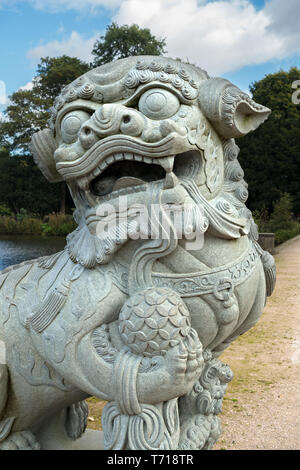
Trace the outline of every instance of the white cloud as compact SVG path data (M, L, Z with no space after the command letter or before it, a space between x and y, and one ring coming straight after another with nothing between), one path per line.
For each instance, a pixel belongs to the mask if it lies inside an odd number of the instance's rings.
M263 63L275 59L287 57L294 53L300 52L300 32L299 28L300 14L300 0L290 0L286 2L279 0L270 0L263 9L257 11L249 0L217 0L208 2L207 0L153 0L149 1L141 0L123 0L120 8L114 18L119 24L129 24L136 23L141 27L149 27L155 36L166 37L168 55L172 57L180 57L204 68L211 74L223 74L227 72L236 70L246 65L253 65ZM289 24L296 26L290 30Z
M20 87L19 90L30 90L28 91L32 90L33 86L33 82L31 81L29 82L23 86Z
M201 66L213 75L226 74L247 65L257 65L276 59L281 59L300 53L300 0L269 0L263 8L256 9L250 0L110 0L46 0L23 0L31 3L33 7L50 11L74 9L90 11L99 6L113 8L119 7L113 17L120 25L137 23L141 27L148 27L155 36L167 38L167 55L175 58L179 57ZM27 55L35 65L41 57L66 55L75 56L88 62L92 61L91 50L100 33L86 39L74 30L71 35L62 39L39 45L29 50Z
M91 38L85 39L78 33L76 31L72 31L71 35L61 41L56 40L40 45L29 50L26 56L35 64L39 62L41 57L47 57L45 56L55 57L63 55L67 55L73 57L77 57L82 60L88 62L92 60L91 50L92 50L94 43L99 37L100 33L93 36Z
M7 116L6 117L4 113L0 111L0 122L4 122L8 121Z
M300 30L299 26L300 20L300 4L299 0L290 0L286 1L278 0L271 0L266 4L265 12L271 20L267 30L281 36L284 40L284 52L299 52L300 46Z
M0 105L6 105L8 101L8 98L6 92L6 86L4 81L0 80Z

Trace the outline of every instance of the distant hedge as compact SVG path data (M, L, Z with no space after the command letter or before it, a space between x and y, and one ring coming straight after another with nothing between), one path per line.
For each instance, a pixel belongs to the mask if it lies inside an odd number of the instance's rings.
M31 234L36 235L59 236L65 236L76 228L76 224L71 215L55 214L46 215L43 219L37 217L25 215L21 213L16 215L0 215L0 234Z

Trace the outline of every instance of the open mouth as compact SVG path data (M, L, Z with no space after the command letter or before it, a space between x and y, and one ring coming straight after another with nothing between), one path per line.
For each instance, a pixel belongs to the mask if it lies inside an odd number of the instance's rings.
M173 173L179 178L184 176L193 177L199 170L201 164L199 152L191 151L172 157L152 158L134 154L123 154L111 155L104 165L102 164L101 173L90 182L90 191L96 196L107 196L117 191L142 185L152 182L165 180L167 174Z
M117 161L112 164L106 169L95 179L91 182L91 189L92 193L98 196L103 196L115 191L125 188L139 185L153 181L161 180L165 178L166 172L162 166L156 164L133 160L123 160L121 161Z

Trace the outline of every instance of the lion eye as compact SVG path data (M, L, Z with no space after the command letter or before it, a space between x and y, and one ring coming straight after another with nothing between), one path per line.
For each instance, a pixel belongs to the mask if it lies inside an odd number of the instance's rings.
M61 131L63 139L66 143L74 143L77 139L78 133L83 123L91 117L87 112L83 111L76 110L69 113L63 118L61 126Z
M140 97L138 105L138 109L146 116L151 119L159 120L168 118L174 115L178 110L180 106L180 103L177 97L172 93L167 90L156 88L158 89L151 89L147 91Z

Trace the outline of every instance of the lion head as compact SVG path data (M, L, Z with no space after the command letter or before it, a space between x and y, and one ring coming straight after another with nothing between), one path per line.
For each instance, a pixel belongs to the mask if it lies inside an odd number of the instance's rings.
M36 162L46 178L51 182L66 181L76 206L75 218L79 225L78 229L68 237L68 248L71 259L87 267L106 262L129 235L120 235L122 227L101 240L96 235L96 224L99 220L96 209L108 203L116 209L120 196L126 196L129 205L160 201L182 204L188 200L205 205L205 214L209 221L209 229L223 238L237 238L251 230L251 214L244 205L248 195L247 185L243 179L243 171L237 160L239 150L233 140L257 128L269 116L269 109L254 102L250 97L224 78L210 78L206 72L196 66L163 57L139 56L118 60L91 70L64 88L54 104L48 128L35 134L32 139L32 148ZM133 219L123 229L128 232L136 230Z

